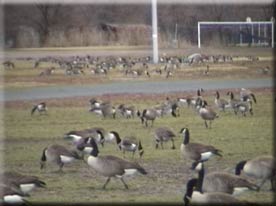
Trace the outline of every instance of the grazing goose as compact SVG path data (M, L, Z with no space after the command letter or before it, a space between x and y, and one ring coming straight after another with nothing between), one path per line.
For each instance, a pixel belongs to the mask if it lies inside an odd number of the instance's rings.
M183 199L186 206L190 205L190 203L193 204L222 204L224 205L242 203L242 202L233 196L229 194L220 192L213 192L203 193L198 185L199 183L198 179L194 178L192 179L190 179L186 185L186 192Z
M134 157L134 155L137 149L138 149L139 154L140 158L141 158L144 152L140 141L140 139L138 143L136 138L132 136L130 137L126 137L122 140L117 132L113 131L109 132L113 134L114 134L115 138L116 138L116 142L120 150L124 151L123 152L124 158L125 156L125 151L133 152L132 153L132 157Z
M223 111L225 111L225 109L230 107L229 102L227 100L223 99L220 98L220 95L218 91L216 91L215 104L217 107Z
M246 113L249 112L252 116L253 114L252 101L248 101L250 102L240 102L235 105L235 108L234 111L236 115L239 111L243 116L246 116Z
M116 116L116 110L112 105L108 104L103 104L105 105L101 105L100 107L92 107L89 111L102 116L105 118L108 117L112 117L114 120Z
M118 109L119 113L124 117L128 119L129 118L134 118L135 112L135 107L133 106L125 106L124 104L120 104L117 109Z
M197 103L198 99L203 99L201 95L202 91L203 92L205 91L201 88L202 89L198 89L197 92L197 96L189 95L185 97L179 98L178 97L178 102L182 103L186 103L188 107L191 105L196 106L196 101Z
M237 195L244 191L249 189L254 190L258 190L258 186L244 178L231 174L224 172L214 172L208 173L205 177L205 172L203 162L198 162L193 164L193 168L191 169L195 169L198 170L198 175L199 173L198 180L202 182L203 180L202 187L202 191L205 192L220 192Z
M235 173L236 175L240 175L242 171L247 175L254 178L259 179L261 179L261 183L259 184L259 188L261 188L266 181L269 180L271 181L272 190L275 191L276 189L275 181L276 175L276 167L275 160L272 156L266 155L261 155L263 156L258 156L254 158L253 159L240 161L236 166Z
M3 175L3 182L8 184L13 183L13 184L18 186L18 187L24 194L28 194L36 188L38 187L43 188L46 186L46 183L42 181L37 177L36 176L24 175L21 174L16 172L5 172L1 175Z
M187 157L192 160L197 162L202 161L206 161L214 155L220 156L221 158L220 150L211 145L206 145L198 143L190 143L190 133L188 128L182 128L180 132L181 133L183 134L183 142L181 145L180 149L186 158Z
M47 114L47 111L48 109L45 102L42 102L38 104L33 106L32 110L31 111L31 115L33 115L35 111L38 111L39 114L44 114L42 113Z
M73 161L82 158L78 155L77 151L73 151L69 150L63 146L55 144L44 148L44 149L42 153L41 161L40 163L41 167L39 168L43 169L45 167L46 161L50 162L59 166L59 171L62 171L64 164L70 163Z
M240 93L240 100L243 101L251 101L253 98L253 100L256 104L257 102L256 98L253 92L247 89L243 88L241 88Z
M93 137L97 143L102 145L103 148L105 139L98 135L97 131L100 130L104 135L105 131L103 128L97 127L93 127L95 128L80 130L74 130L69 132L64 135L64 138L67 140L71 140L74 145L76 145L85 138L88 137Z
M219 115L210 107L206 107L208 106L206 101L205 100L201 101L203 100L199 101L201 102L201 106L199 110L199 114L201 117L205 122L205 125L207 129L208 127L207 121L209 121L209 128L211 128L211 124L214 119L219 117Z
M151 127L152 126L153 126L154 121L158 115L157 111L154 109L144 109L141 115L139 111L138 110L137 114L140 118L143 125L145 122L145 126L148 127L148 122L149 120L152 121Z
M142 167L137 163L127 161L118 157L109 155L103 156L98 156L99 151L96 143L94 139L90 139L90 143L93 149L90 155L87 160L88 165L92 167L97 172L106 177L108 178L103 186L104 190L112 177L115 177L120 179L124 185L127 190L128 186L125 182L123 178L129 175L133 175L137 172L138 172L145 175L147 173L143 167Z
M104 102L100 101L99 101L95 98L91 98L89 101L91 108L99 108L103 106L103 105L107 105L111 103L107 101Z
M168 128L164 127L159 127L161 128L157 128L155 131L154 137L156 142L156 146L155 148L157 149L160 143L162 150L163 148L163 142L172 141L172 148L170 149L175 149L174 141L174 137L176 137L176 136L173 131Z
M3 205L7 204L8 205L12 204L13 205L18 205L28 203L24 198L25 197L30 196L28 195L23 193L16 185L12 185L10 184L8 185L4 184L0 184L0 204Z

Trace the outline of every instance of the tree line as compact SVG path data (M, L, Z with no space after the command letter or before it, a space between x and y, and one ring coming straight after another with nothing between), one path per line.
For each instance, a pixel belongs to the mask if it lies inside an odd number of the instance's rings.
M145 4L130 5L124 4L105 5L95 4L80 5L60 4L25 4L23 5L5 4L3 8L4 14L4 29L5 43L6 47L20 47L83 46L114 45L151 45L151 4ZM197 40L197 21L244 21L248 16L255 21L269 21L273 15L275 10L275 1L273 4L245 5L240 4L230 5L217 4L209 5L162 4L158 6L158 17L159 41L161 45L165 47L170 46L171 42L176 38L181 42L185 42L188 44L196 44ZM213 35L206 33L209 42L216 42L217 40ZM217 32L220 45L225 43L220 31Z

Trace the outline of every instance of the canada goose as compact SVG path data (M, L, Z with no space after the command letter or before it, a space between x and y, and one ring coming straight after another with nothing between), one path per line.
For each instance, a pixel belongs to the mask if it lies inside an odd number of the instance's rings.
M229 100L228 101L230 106L233 110L236 115L236 105L240 103L241 103L241 101L235 98L233 92L229 91L228 90L227 95L229 95Z
M210 107L206 107L208 106L206 101L204 100L202 101L201 99L201 106L199 110L199 114L201 117L205 122L205 125L207 129L208 127L207 121L209 121L209 128L211 128L211 124L214 119L219 117L219 115Z
M111 116L114 120L116 116L116 110L112 105L108 104L103 104L105 105L101 105L100 107L94 107L89 110L89 111L102 116L105 118L109 116Z
M18 187L24 194L28 194L34 189L37 187L39 187L44 188L46 185L46 183L41 180L37 177L36 176L24 175L21 174L16 172L5 172L2 174L3 178L3 182L6 183L13 183L13 184L18 186Z
M185 96L187 97L178 98L178 102L182 103L186 103L188 107L191 105L196 106L196 101L197 103L198 99L203 99L201 95L202 91L203 92L205 91L201 88L199 89L197 89L197 95L195 96L191 95Z
M200 161L207 161L211 156L216 155L222 157L222 156L220 153L221 151L213 146L211 145L207 145L199 143L190 143L190 133L188 128L182 128L180 131L181 134L183 134L183 142L181 145L180 149L182 153L190 159L197 162Z
M26 197L30 196L27 194L25 194L15 185L8 184L10 185L3 184L0 184L0 204L2 205L3 203L8 205L11 204L20 204L29 203L25 200L25 196Z
M220 98L220 95L218 91L216 91L215 103L217 107L223 111L225 111L225 109L230 107L229 102L227 100L223 99Z
M257 102L256 98L253 92L247 89L243 88L241 88L240 93L240 100L243 101L250 101L251 99L251 97L256 104Z
M138 110L137 114L140 118L143 125L145 122L145 126L148 127L148 120L152 121L151 127L152 126L153 126L154 121L158 115L157 111L155 109L150 109L152 108L148 109L144 109L141 115L139 111Z
M42 102L38 104L33 106L32 110L31 111L31 115L33 115L36 110L37 112L38 110L39 114L44 114L42 113L47 114L47 111L48 109L45 102Z
M113 134L114 134L115 138L116 138L116 142L119 148L119 149L123 151L123 155L125 156L125 151L133 152L132 153L132 157L134 157L134 155L137 149L138 149L139 154L140 158L141 158L144 152L140 141L140 139L138 143L136 138L132 136L130 137L126 137L122 140L117 132L113 131L109 132Z
M253 114L252 101L248 101L250 102L240 102L235 105L235 108L234 111L236 115L239 111L243 116L246 116L246 113L249 112L252 116Z
M132 117L133 118L134 118L135 112L135 107L133 106L125 106L124 104L120 104L117 109L118 109L118 110L122 116L127 118L127 119Z
M231 174L224 172L211 172L206 175L204 174L205 172L204 166L203 162L196 162L198 163L194 163L192 170L194 168L199 171L198 172L198 180L202 182L202 191L205 192L221 192L235 195L249 189L252 190L258 190L258 186L244 178Z
M276 167L275 160L272 156L266 155L261 155L263 156L258 156L254 158L253 159L240 161L236 166L235 173L236 175L240 175L242 171L247 175L257 179L261 179L261 183L259 184L259 188L261 188L266 181L269 180L271 181L272 190L275 191L276 189L275 181L276 175Z
M76 151L71 151L66 148L65 147L60 145L54 144L55 145L51 145L43 149L40 165L41 170L42 169L45 167L46 161L56 164L59 166L59 171L62 171L64 164L70 163L73 161L81 158Z
M88 165L90 166L99 173L104 176L108 178L103 186L104 190L112 177L115 177L120 179L124 185L126 189L128 189L128 185L126 184L124 180L124 176L132 175L138 172L145 175L147 173L143 167L142 167L137 163L127 161L118 157L109 155L103 156L98 156L99 151L97 145L94 140L95 139L91 139L90 142L93 149L90 155L87 160Z
M109 102L105 101L106 102L99 101L95 98L91 98L89 101L89 102L91 106L91 108L99 108L104 105L111 104Z
M170 149L175 149L174 141L174 137L176 137L176 136L173 131L168 128L164 127L160 127L155 130L154 139L155 137L156 144L155 148L157 149L160 143L162 150L163 148L163 142L172 141L172 148Z
M186 185L186 192L183 199L186 206L190 205L190 203L195 204L231 204L240 203L242 202L230 194L219 192L213 192L203 193L198 187L199 182L198 179L194 178L188 181Z
M105 140L105 139L99 136L97 132L97 130L101 130L101 131L104 135L105 131L103 128L95 127L93 128L81 130L74 130L69 132L64 135L64 138L68 140L71 140L74 145L77 145L83 138L88 137L93 137L97 143L102 145L103 148Z

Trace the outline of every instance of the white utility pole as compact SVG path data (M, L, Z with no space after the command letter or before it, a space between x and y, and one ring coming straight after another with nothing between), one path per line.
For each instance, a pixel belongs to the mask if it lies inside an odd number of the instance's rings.
M153 48L153 63L158 63L158 38L157 15L157 0L152 0L152 32Z

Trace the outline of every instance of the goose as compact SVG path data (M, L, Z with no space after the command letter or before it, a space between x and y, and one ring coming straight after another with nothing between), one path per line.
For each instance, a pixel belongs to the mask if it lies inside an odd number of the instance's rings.
M240 103L241 103L241 101L235 98L233 92L229 91L228 90L227 95L229 95L229 100L228 101L230 106L233 110L236 115L236 105Z
M249 112L252 116L253 114L252 101L248 101L250 102L240 102L235 105L235 109L234 111L236 115L239 111L243 116L246 116L246 112L247 113Z
M118 109L118 110L122 116L127 118L127 119L132 117L133 118L134 118L135 112L135 107L133 106L125 106L124 104L120 104L117 109Z
M123 155L125 156L125 151L133 152L132 153L132 157L134 157L134 155L137 149L139 153L140 159L144 153L143 146L142 148L141 141L137 142L137 140L136 138L132 136L130 137L126 137L122 140L119 135L116 131L111 131L110 133L114 134L115 138L116 138L116 142L119 148L119 149L123 151Z
M101 105L100 107L94 107L89 110L89 111L102 116L105 118L109 116L111 116L114 120L116 116L116 110L112 105L108 104L103 104L105 105Z
M157 149L160 143L162 150L163 148L163 142L172 141L172 148L170 149L175 149L174 141L174 137L176 137L176 136L172 130L166 127L160 127L155 130L155 132L154 136L156 143L156 144L155 148Z
M73 145L76 145L86 137L93 137L97 143L102 145L103 148L104 146L105 139L100 137L96 131L99 130L103 133L105 133L105 130L103 128L97 127L95 127L93 128L81 130L74 130L69 132L64 135L64 139L72 141Z
M3 178L3 182L6 183L13 183L13 184L18 186L18 187L24 194L28 194L36 188L38 187L43 188L47 187L46 186L46 183L41 180L37 177L35 176L25 175L15 172L5 172L2 174Z
M50 162L59 166L59 171L61 172L64 165L70 163L75 160L82 159L80 155L78 155L77 151L73 151L69 150L63 146L62 145L54 144L43 149L42 155L41 157L40 168L42 169L45 167L46 161Z
M257 102L256 98L253 92L247 89L243 88L241 88L240 93L240 100L243 101L251 101L253 98L254 103L258 103Z
M106 177L107 177L107 179L103 186L103 189L105 189L107 185L110 181L112 177L119 178L123 184L126 189L130 188L129 187L125 182L123 178L126 176L133 175L138 172L144 175L148 174L147 173L146 170L137 163L135 162L131 162L112 155L100 156L98 155L99 153L98 147L94 139L90 139L90 143L93 149L90 155L87 160L87 164L91 167L97 172Z
M221 153L220 155L221 150L218 149L211 145L207 145L199 143L190 142L190 133L188 128L182 128L180 131L181 134L183 134L183 142L180 147L180 149L182 153L185 157L187 157L192 160L197 162L202 161L206 161L214 155L216 155L222 157Z
M109 105L111 103L107 101L102 102L104 101L99 101L95 98L91 98L89 101L91 108L91 109L94 108L99 108L105 105Z
M31 115L33 115L35 111L38 111L39 114L44 114L42 113L47 114L47 111L48 109L45 102L41 102L41 103L34 105L31 111Z
M251 159L241 161L236 165L235 172L236 175L241 175L241 171L242 172L248 176L252 177L256 179L261 179L261 181L259 185L260 190L261 188L267 180L270 180L273 192L276 188L275 181L276 176L275 159L270 155L262 155Z
M229 102L227 100L223 99L220 98L220 95L218 91L216 91L215 104L217 107L223 111L225 111L225 109L230 107Z
M232 174L224 172L211 172L206 175L205 176L205 171L203 162L197 162L193 164L192 169L194 169L198 171L198 177L199 181L203 182L202 185L202 191L205 192L220 192L237 195L248 189L253 190L257 190L260 188L255 184L242 177Z
M209 121L209 128L211 128L211 124L214 119L219 117L219 115L210 107L206 107L208 106L206 101L204 100L202 101L201 99L201 104L200 104L201 106L199 110L199 114L201 117L205 122L205 125L207 129L208 127L207 121Z
M178 102L180 103L184 103L187 104L188 107L190 107L190 105L196 106L196 101L197 103L198 99L203 99L201 95L202 91L203 92L205 91L201 88L199 89L197 89L197 95L195 96L191 95L185 96L187 97L178 98Z
M29 196L28 194L24 194L16 185L9 184L9 185L4 184L0 184L0 204L2 205L8 204L6 205L13 204L23 204L28 203L26 199L24 198Z
M235 197L229 194L220 192L213 192L203 193L198 187L199 182L197 178L193 178L188 181L186 185L186 192L183 199L186 206L190 205L190 203L195 204L232 204L243 203Z
M145 122L145 126L148 127L148 122L149 120L152 121L151 127L152 126L153 126L154 121L158 115L157 111L155 109L149 108L151 109L144 109L141 115L139 111L138 110L137 114L140 118L143 125Z

